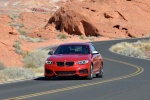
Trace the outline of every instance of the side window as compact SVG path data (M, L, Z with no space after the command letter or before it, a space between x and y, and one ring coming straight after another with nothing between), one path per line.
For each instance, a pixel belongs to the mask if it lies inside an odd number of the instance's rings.
M93 53L93 51L96 51L95 47L92 45L90 45L90 47Z

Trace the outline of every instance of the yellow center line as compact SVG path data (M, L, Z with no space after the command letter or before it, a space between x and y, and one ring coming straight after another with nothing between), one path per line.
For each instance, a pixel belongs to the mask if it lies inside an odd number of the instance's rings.
M136 68L137 70L133 73L119 77L114 78L106 80L95 82L94 82L83 84L78 85L74 86L67 87L53 90L47 91L36 93L31 94L22 96L20 96L12 98L4 99L5 100L12 100L10 99L14 100L17 99L17 100L29 98L39 96L48 94L57 93L59 92L71 90L84 87L91 86L99 84L106 83L119 80L135 76L140 74L145 70L141 67L136 65L121 61L117 60L110 59L108 58L103 58L106 60L119 63L123 64Z

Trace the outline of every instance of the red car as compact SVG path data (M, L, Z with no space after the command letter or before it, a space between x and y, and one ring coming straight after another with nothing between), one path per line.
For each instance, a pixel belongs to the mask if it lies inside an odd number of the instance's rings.
M88 79L92 79L95 74L97 78L98 77L102 78L103 76L103 60L101 54L97 51L93 45L94 44L88 43L64 43L66 44L62 44L55 50L54 54L53 52L49 52L49 53L51 56L47 58L46 62L45 63L45 79L52 79L52 77L56 76L60 77L64 76L75 76L84 77Z

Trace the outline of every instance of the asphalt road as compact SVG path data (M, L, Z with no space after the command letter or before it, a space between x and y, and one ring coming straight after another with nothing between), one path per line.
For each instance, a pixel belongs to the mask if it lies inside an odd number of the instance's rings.
M94 42L93 44L95 45L98 50L102 55L104 59L104 77L102 78L95 78L92 80L69 79L61 80L57 80L59 79L47 81L42 77L32 80L24 81L20 82L10 83L0 85L0 100L6 99L9 100L12 98L14 98L13 100L23 99L24 100L150 100L150 61L134 58L132 58L116 54L109 51L109 47L114 44L120 42L121 40L116 41ZM135 40L122 40L123 41L137 41Z

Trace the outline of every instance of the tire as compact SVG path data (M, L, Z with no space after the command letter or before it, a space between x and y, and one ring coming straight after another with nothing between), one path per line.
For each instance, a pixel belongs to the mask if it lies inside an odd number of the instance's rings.
M95 77L102 78L103 78L103 66L102 66L99 73L95 75L97 76Z
M51 80L52 78L53 77L47 76L45 76L45 80Z
M90 68L90 72L87 78L88 80L92 80L93 78L93 66L91 64Z

